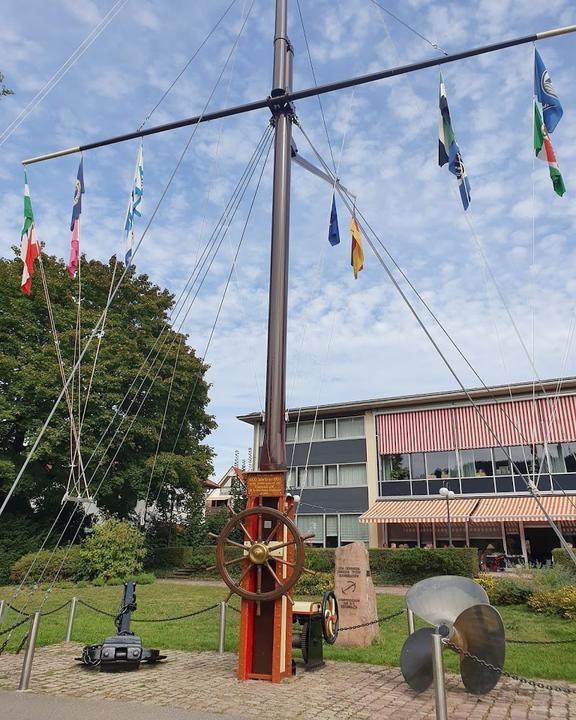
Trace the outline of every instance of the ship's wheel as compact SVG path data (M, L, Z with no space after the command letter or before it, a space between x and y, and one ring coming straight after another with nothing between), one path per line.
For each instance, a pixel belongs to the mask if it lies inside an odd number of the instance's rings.
M231 591L246 599L259 602L274 600L288 593L298 580L302 572L311 572L304 567L305 553L304 541L314 534L301 534L296 525L287 515L273 508L258 506L233 515L219 535L210 534L217 539L216 554L216 566L222 578ZM235 577L230 571L241 564L241 570L239 577ZM231 548L237 550L237 556L230 558ZM244 544L232 538L244 536ZM270 586L270 577L274 583L273 589L262 589ZM247 588L245 581L249 576L251 580Z

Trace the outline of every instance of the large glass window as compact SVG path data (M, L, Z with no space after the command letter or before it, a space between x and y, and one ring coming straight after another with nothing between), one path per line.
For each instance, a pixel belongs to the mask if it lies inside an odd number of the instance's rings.
M507 455L501 447L493 448L494 459L495 475L510 475L511 471L510 462Z
M443 478L458 477L458 470L456 458L456 453L453 451L447 451L443 452L432 452L426 454L427 478Z
M562 451L564 458L567 473L568 472L576 472L576 443L562 443Z
M563 473L566 471L565 466L562 445L559 443L552 443L545 446L541 445L537 446L538 465L543 473Z
M509 449L510 454L513 464L513 473L516 475L528 475L532 473L533 469L533 461L532 446L511 446Z
M294 423L290 423L286 425L286 442L288 443L292 443L296 441L296 424Z
M342 486L349 486L366 485L367 483L366 464L350 464L348 465L340 465L339 470L339 484Z
M325 466L325 484L328 486L336 486L338 482L338 478L337 467L335 464L330 466Z
M340 515L340 542L341 544L355 541L366 542L368 541L368 526L359 522L360 515Z
M324 515L298 515L297 520L297 526L302 534L309 533L314 533L314 537L307 541L315 545L324 545Z
M302 467L298 469L298 485L301 487L323 487L323 468L320 466L313 466L311 467Z
M322 440L322 421L315 421L317 422L312 421L300 422L298 428L298 442L309 442L313 440Z
M492 476L494 472L492 460L492 452L491 448L480 448L472 450L463 450L459 452L461 475L463 477L473 477Z
M364 436L364 417L356 417L354 418L343 418L338 420L338 437L342 439L360 437Z
M411 477L414 479L422 479L426 478L426 470L425 457L424 453L414 453L410 455L411 463Z
M392 455L386 455L382 457L382 465L383 471L382 476L385 481L401 480L410 478L410 468L409 455L394 454Z
M336 420L335 419L331 420L324 420L324 439L334 439L337 437L337 433Z

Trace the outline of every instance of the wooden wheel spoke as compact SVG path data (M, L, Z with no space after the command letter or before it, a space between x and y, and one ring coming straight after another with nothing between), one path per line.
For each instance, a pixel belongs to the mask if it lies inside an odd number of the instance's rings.
M242 549L243 551L247 550L245 546L230 539L231 538L226 537L225 540L226 544Z
M248 539L250 542L255 543L255 541L242 522L239 522L239 524L243 531L245 535Z
M239 557L239 558L232 559L224 562L224 566L229 566L243 561L247 558L243 557Z
M270 564L269 561L266 561L265 566L278 584L279 585L283 585L282 581L278 576Z
M274 557L273 559L277 562L278 562L284 565L287 565L293 568L298 568L298 565L292 562L283 559L278 557ZM312 575L316 575L316 571L308 569L309 568L302 567L302 572Z
M276 533L280 526L277 524L275 524L268 535L264 541L266 543L270 542L274 534Z
M257 593L259 594L261 593L262 583L262 566L258 564L257 569Z

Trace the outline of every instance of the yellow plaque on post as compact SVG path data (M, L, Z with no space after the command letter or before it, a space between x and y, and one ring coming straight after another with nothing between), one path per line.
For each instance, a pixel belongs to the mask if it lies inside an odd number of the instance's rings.
M285 476L283 472L274 471L276 472L245 472L247 495L250 497L279 497L285 495Z

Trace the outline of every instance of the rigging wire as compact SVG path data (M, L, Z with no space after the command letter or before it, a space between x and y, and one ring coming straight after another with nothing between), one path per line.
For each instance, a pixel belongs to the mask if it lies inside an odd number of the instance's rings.
M376 6L383 12L387 14L424 41L434 49L446 56L448 56L449 53L436 43L430 40L412 26L385 7L376 0L370 0L371 3Z
M490 424L483 415L478 404L471 395L454 369L447 357L438 344L390 269L376 247L369 234L366 232L366 239L376 257L382 266L386 274L404 302L431 343L441 359L464 393L482 422L497 444L502 450L519 476L523 479L528 489L542 513L556 534L561 544L576 565L576 556L572 547L568 545L561 532L550 516L540 499L538 490L534 486L531 480L521 473L515 462L512 458L507 448L503 446ZM352 204L342 189L337 185L338 192L347 207L352 213ZM301 130L307 139L313 151L329 172L328 167L301 128ZM370 227L372 233L380 245L384 248L384 244ZM355 208L358 213L365 223L365 218L359 210Z
M51 77L17 116L0 134L0 145L1 147L33 110L37 107L102 33L123 8L129 0L117 0L117 1L94 29L88 35L69 57Z
M28 466L67 389L77 370L77 365L80 364L92 341L101 329L103 320L109 306L113 301L130 269L126 267L121 275L115 288L110 295L109 302L93 329L75 366L66 381L65 385L55 401L40 431L5 498L0 508L0 517L4 510ZM165 186L145 228L133 251L132 258L136 256L157 214L162 203L165 198L180 167L199 126L201 119L204 115L214 95L242 33L256 1L252 0L251 6L225 62L222 70L207 100L197 123L193 127L192 131Z
M298 13L302 29L310 67L315 88L318 84L309 44L305 25L300 3L300 0L296 0ZM329 150L334 171L336 172L337 169L329 134L323 107L320 95L317 95L318 102Z
M241 200L248 184L261 157L265 144L260 140L254 154L249 163L250 174L244 188L242 190L240 182L235 190L235 194L242 192L240 199ZM51 532L56 525L58 519L62 512L62 508L59 514L52 526L34 560L16 591L12 594L12 599L18 596L26 580L34 566L40 552L44 547ZM126 432L120 446L111 460L105 473L93 494L93 499L97 495L113 463L137 416L137 414L133 418L130 426ZM58 576L63 566L72 543L74 542L81 528L81 524L87 515L87 510L83 508L84 515L78 526L61 564L54 577L53 584ZM52 551L52 555L58 547L76 512L81 506L77 505L73 510L69 519L61 534L59 539L55 547ZM137 413L141 410L156 379L163 364L162 363L145 395L142 399ZM263 136L263 140L269 139L272 132L272 128L268 127ZM39 579L38 584L42 580L49 564L51 558L49 558ZM216 255L214 254L204 276L205 278ZM233 216L229 221L226 231L228 230L231 224ZM91 477L89 483L93 481L95 475L95 471ZM218 250L220 248L223 240L223 237L219 242ZM234 215L239 206L239 201L234 210ZM94 451L87 464L88 465L94 455ZM246 170L243 174L243 181L246 177ZM253 161L257 154L256 163Z

